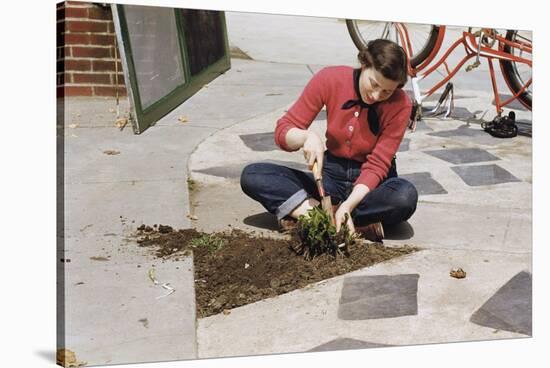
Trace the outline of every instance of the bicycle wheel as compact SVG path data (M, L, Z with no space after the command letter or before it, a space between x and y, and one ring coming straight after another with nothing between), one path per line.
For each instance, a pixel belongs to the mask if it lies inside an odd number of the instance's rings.
M500 66L505 80L512 93L516 94L521 90L532 77L532 67L526 64L507 60L500 60ZM524 31L508 30L506 34L506 39L510 41L529 45L530 49L532 46L532 37L530 31ZM501 50L515 56L531 60L532 58L532 52L530 51L521 50L517 47L503 43L501 46ZM525 91L518 96L518 100L527 108L530 110L532 109L532 83Z
M347 19L346 24L350 35L356 47L360 50L366 47L368 41L380 38L390 39L402 45L394 22L386 22L355 20ZM440 30L439 26L407 23L404 23L408 30L413 54L410 61L412 67L415 68L428 58L432 52L439 36Z

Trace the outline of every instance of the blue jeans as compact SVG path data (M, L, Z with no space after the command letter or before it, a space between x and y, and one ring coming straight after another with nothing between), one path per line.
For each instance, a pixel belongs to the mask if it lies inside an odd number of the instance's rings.
M241 176L241 188L246 195L262 204L267 211L276 215L279 220L288 215L307 198L313 198L321 200L312 173L298 170L270 163L254 163L246 166L243 170ZM413 184L403 178L398 178L394 159L386 179L366 195L351 214L355 225L362 226L381 221L384 225L392 225L409 219L416 210L418 195L417 191ZM333 205L337 205L347 199L353 188L353 184L361 172L362 163L347 159L334 156L326 151L324 160L322 180L326 195L330 196Z

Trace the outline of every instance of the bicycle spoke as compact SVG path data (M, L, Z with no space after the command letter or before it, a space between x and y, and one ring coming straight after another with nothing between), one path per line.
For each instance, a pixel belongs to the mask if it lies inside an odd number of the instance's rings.
M519 34L516 34L516 39L520 38L525 41L526 41L530 44L532 44L532 40L531 39L526 37Z
M439 27L431 25L388 22L357 20L346 20L347 26L353 41L358 49L365 48L369 41L380 38L389 39L399 44L410 53L411 66L415 67L421 64L425 60L429 58L438 37L442 37L444 33L439 33ZM403 45L402 36L407 36L400 31L402 27L407 30L409 39L404 41L410 42L410 45Z
M381 38L390 39L400 44L402 44L396 27L393 22L360 21L357 21L358 29L362 37L365 41L365 43L372 39ZM430 33L431 25L406 24L406 26L409 30L409 37L411 37L412 35L411 44L413 51L413 58L421 48L425 45Z
M514 63L514 69L516 73L521 84L524 85L528 82L528 80L532 78L532 72L530 67L524 64ZM512 54L519 57L527 59L531 59L531 53L526 52L520 49L514 48L512 50ZM528 44L532 44L530 37L529 37L521 31L518 31L515 36L515 40L520 39ZM532 93L532 85L527 88L528 93Z
M514 95L519 95L517 97L522 104L530 109L532 105L532 69L530 65L521 61L511 60L501 60L500 63L503 74L508 86ZM506 32L506 39L503 43L502 50L517 58L525 60L532 60L532 33L528 31L513 31L511 30Z
M385 23L383 31L382 30L381 38L389 38L390 28L390 23Z

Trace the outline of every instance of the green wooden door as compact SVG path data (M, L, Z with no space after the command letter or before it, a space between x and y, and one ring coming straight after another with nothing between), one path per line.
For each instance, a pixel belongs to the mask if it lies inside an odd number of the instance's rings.
M131 119L135 134L139 134L194 94L202 87L230 68L230 61L224 12L213 11L130 5L112 5L113 15L131 108Z

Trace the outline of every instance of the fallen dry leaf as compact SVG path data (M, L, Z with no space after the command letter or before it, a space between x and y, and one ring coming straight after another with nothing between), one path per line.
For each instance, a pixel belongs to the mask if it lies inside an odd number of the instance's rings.
M198 220L198 217L194 215L187 215L188 218L192 220L196 220L194 221Z
M224 315L229 315L231 312L232 311L228 309L224 309L223 312Z
M155 269L151 268L148 272L148 275L151 281L156 285L160 284L159 283L156 278L155 273Z
M74 129L78 127L80 125L76 124L71 124L70 123L69 128Z
M103 151L104 154L111 155L116 155L120 154L120 151L112 150L107 150Z
M461 279L466 277L466 273L462 268L458 268L450 271L450 276L454 278Z
M91 260L98 261L109 261L109 258L101 256L93 256L95 257L90 257Z
M124 128L127 123L128 123L128 119L126 118L120 118L115 121L115 123L116 127L120 129Z
M114 113L117 111L113 108L110 108L109 111L110 113Z
M185 116L181 116L177 119L181 122L184 123L188 121L187 117Z
M58 364L64 367L79 367L83 366L87 364L87 362L78 361L76 357L76 355L73 351L66 349L58 349L57 352L56 356L57 364Z

